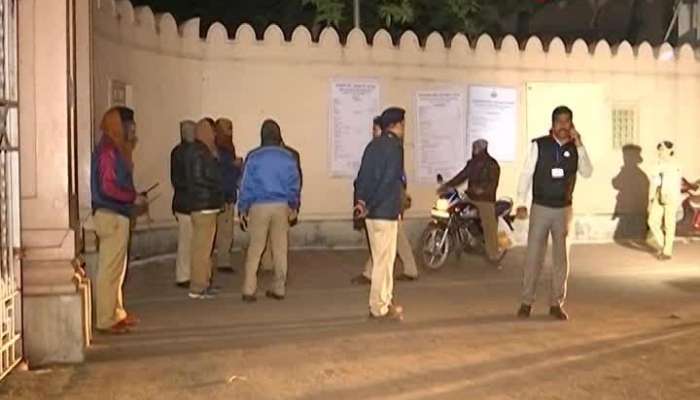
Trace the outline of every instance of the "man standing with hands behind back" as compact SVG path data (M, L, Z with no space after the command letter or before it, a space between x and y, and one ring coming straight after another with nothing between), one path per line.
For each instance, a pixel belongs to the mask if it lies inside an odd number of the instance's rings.
M370 319L399 321L403 319L403 308L393 302L393 268L397 251L398 221L401 210L404 165L402 141L405 129L405 110L393 107L384 111L381 117L383 131L379 136L374 138L365 149L359 171L354 184L355 192L353 213L358 218L366 218L366 226L373 261L369 301Z
M528 234L527 255L523 273L521 305L517 315L522 318L529 318L535 298L536 286L544 261L549 235L552 237L552 257L553 261L550 300L550 316L560 320L567 320L568 316L563 309L566 293L569 268L569 247L568 236L572 221L572 198L578 173L585 178L592 176L592 166L579 134L573 125L573 113L566 105L555 108L552 114L552 125L549 135L533 140L520 180L518 190L518 218L527 219L526 199L532 187L532 203Z

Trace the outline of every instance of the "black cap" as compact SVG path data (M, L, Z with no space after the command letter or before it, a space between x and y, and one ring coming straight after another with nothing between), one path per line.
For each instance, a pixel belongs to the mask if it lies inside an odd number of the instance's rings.
M390 107L385 110L381 115L382 128L385 129L388 127L401 122L405 120L405 110L401 108L395 107Z
M375 116L373 120L373 125L376 126L380 126L378 127L383 128L382 124L382 120L381 116Z

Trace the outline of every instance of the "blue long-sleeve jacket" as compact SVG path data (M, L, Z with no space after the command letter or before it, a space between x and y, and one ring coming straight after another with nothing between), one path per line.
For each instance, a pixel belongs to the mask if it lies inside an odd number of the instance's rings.
M245 161L239 196L238 210L242 214L247 214L251 206L255 204L274 203L287 203L290 208L297 210L300 202L300 178L296 160L292 153L280 146L262 146L249 153Z

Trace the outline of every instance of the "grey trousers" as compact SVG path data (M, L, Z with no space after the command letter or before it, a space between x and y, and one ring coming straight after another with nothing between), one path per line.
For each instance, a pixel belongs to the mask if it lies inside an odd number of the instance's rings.
M550 306L562 306L565 301L567 289L567 282L569 271L569 251L570 247L568 239L572 221L572 207L560 208L551 208L533 204L530 216L526 262L523 270L522 293L521 303L531 305L535 302L536 288L544 262L548 241L550 234L552 239L552 271L550 283Z

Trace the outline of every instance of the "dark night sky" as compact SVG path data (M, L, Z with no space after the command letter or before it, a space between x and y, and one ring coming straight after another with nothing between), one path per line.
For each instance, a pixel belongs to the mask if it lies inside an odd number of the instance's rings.
M581 37L589 41L594 41L605 38L612 43L628 40L634 43L646 40L656 43L660 42L670 19L673 0L610 0L601 12L597 27L593 28L589 25L593 14L587 0L569 0L566 7L550 4L531 21L530 33L546 38L558 35L568 41ZM203 36L210 24L216 21L222 22L227 28L231 37L241 23L250 23L260 35L269 24L276 23L289 35L296 26L301 24L309 26L313 23L314 13L310 6L304 9L300 6L301 0L131 0L134 6L149 5L155 13L170 12L180 22L195 17L201 17L201 32ZM376 18L376 10L372 9L370 0L364 0L363 14ZM430 27L415 27L416 32L423 37L423 32L431 32ZM346 21L346 26L341 26L341 35L350 29L350 21ZM346 0L349 9L353 0Z

